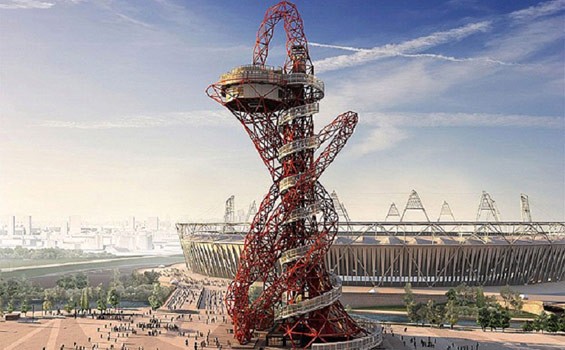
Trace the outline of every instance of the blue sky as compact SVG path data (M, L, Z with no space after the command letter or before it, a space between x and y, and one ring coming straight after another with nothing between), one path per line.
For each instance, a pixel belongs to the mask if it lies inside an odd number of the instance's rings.
M222 217L225 198L235 193L237 208L246 208L251 200L260 200L269 187L269 177L243 130L229 114L203 93L207 86L232 67L250 63L256 32L267 7L275 2L255 1L95 0L0 0L0 215L25 214L44 219L80 215L91 220L156 215L196 220ZM354 220L382 220L393 200L402 210L412 188L418 191L431 218L436 218L445 199L458 219L474 219L482 189L492 193L504 220L519 220L519 194L529 194L534 220L565 220L564 23L565 1L296 1L303 20L317 76L326 82L326 95L316 119L318 129L343 111L354 110L360 114L360 124L345 150L325 173L322 181L328 189L337 191ZM283 64L283 26L277 28L268 64Z

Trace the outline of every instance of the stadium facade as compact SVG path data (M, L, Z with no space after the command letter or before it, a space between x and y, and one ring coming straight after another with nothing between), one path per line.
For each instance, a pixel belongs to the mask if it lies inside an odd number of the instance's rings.
M414 286L454 286L459 284L492 286L530 284L561 281L565 280L565 222L559 222L446 221L434 222L427 221L417 222L393 221L377 222L354 222L342 220L336 237L325 258L326 266L343 280L343 285L389 286L402 286L409 282ZM233 278L250 223L186 223L176 225L188 268L197 273L214 277ZM422 209L421 203L410 203L410 198L404 213L411 208ZM483 209L494 201L480 201ZM523 210L529 215L529 207L522 206ZM391 206L393 216L396 207Z

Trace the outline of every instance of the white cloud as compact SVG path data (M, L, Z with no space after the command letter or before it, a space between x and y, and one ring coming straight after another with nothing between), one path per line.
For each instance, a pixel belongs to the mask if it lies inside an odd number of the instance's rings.
M360 50L353 54L349 55L340 55L313 62L317 71L320 72L335 70L359 65L382 58L403 54L415 53L447 42L458 41L475 33L487 31L490 27L490 21L482 21L484 22L473 23L446 31L436 32L427 36L421 37L398 44L390 44L366 50ZM355 51L355 48L348 47L348 49Z
M148 128L166 127L187 125L198 126L221 126L227 122L229 123L232 119L227 111L217 110L203 110L199 111L169 113L156 116L140 116L124 117L113 120L91 121L48 120L38 123L37 126L52 128L83 129L92 129L96 130L107 129Z
M553 43L563 42L563 31L555 29L563 26L563 17L553 17L541 18L528 22L520 23L521 25L512 27L503 35L498 36L491 39L485 43L486 48L490 50L489 55L507 61L523 61L536 54L536 52L543 50ZM544 58L548 57L547 53ZM561 55L559 58L562 61Z
M480 32L484 32L490 29L491 21L481 21L483 22L473 23L446 31L433 33L431 35L410 40L400 44L393 44L385 45L384 48L403 52L410 52L419 51L445 43L454 41L458 41L471 35Z
M46 9L50 8L55 5L55 3L36 0L8 0L0 2L0 9Z
M400 142L408 138L409 136L408 132L406 131L390 125L383 125L370 131L369 135L363 139L360 143L356 144L352 149L352 154L356 156L361 156L372 153L377 152L391 148Z
M414 103L420 101L426 101L439 95L453 83L458 77L451 74L444 77L438 67L429 67L425 61L417 60L418 61L404 62L391 61L383 64L369 66L353 73L345 80L333 81L333 91L340 91L334 95L329 90L328 99L324 103L331 102L334 106L333 111L337 112L341 110L351 108L361 112L397 109L402 107L408 101ZM458 67L457 71L460 73L469 69L463 69Z
M125 22L139 26L150 29L153 29L153 26L145 22L136 19L119 12L115 11L114 10L115 15L119 18Z
M561 129L565 128L565 118L561 117L521 115L512 115L477 113L443 113L371 113L363 114L360 120L369 124L398 126L409 127L505 127L528 128Z
M383 57L395 57L418 58L428 58L446 61L455 62L471 62L488 63L502 65L517 65L516 63L506 62L487 57L480 57L460 58L438 54L407 54L396 51L392 51L387 53L383 52ZM314 43L309 43L310 45L320 47L339 49L348 51L361 52L368 52L373 50L368 49L358 48L346 46L330 45L326 44Z
M446 127L450 128L467 127L501 127L524 128L565 129L565 118L560 117L517 115L511 115L468 113L363 113L360 117L360 122L366 125L372 125L376 126L367 136L352 148L352 155L361 156L391 148L411 137L410 128L421 128Z
M516 11L509 14L509 17L514 20L518 20L518 21L538 18L538 17L550 15L556 13L565 9L565 0L553 0L555 1L550 1L539 4L525 9Z
M427 58L455 62L479 62L503 65L515 65L517 64L488 57L482 57L460 58L438 54L418 53L427 49L449 42L458 41L478 32L487 32L491 27L494 21L483 21L477 23L473 23L446 31L432 33L431 35L421 37L398 44L389 44L369 49L317 43L309 43L313 46L345 50L355 52L354 54L334 56L313 62L318 72L323 72L361 65L371 61L387 57ZM532 44L519 43L520 50L497 50L501 54L510 58L523 56L515 52L532 51L546 43L562 37L562 31L554 29L560 26L551 26L554 35L540 35L541 32L545 33L547 28L544 23L532 23L530 28L524 29L532 32L532 40L527 42ZM554 14L565 10L565 0L554 0L508 14L509 19L520 22ZM515 42L514 38L506 37L508 41ZM539 37L544 38L541 42Z

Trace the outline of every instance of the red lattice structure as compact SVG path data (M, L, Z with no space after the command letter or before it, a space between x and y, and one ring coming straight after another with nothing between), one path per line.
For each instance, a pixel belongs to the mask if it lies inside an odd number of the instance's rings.
M338 299L341 294L341 280L327 271L323 258L329 249L337 230L338 217L331 197L318 180L349 139L358 121L358 115L353 112L343 113L318 133L314 132L313 115L318 112L318 101L324 97L324 83L315 77L301 18L294 4L284 1L268 9L258 31L252 65L238 67L223 75L218 82L208 87L207 94L232 112L247 132L271 176L273 183L263 200L246 237L236 276L228 289L226 303L234 324L235 338L241 343L249 342L255 330L267 330L271 340L276 340L294 348L309 348L323 343L359 340L367 337L368 332L361 328L346 312ZM266 65L270 42L276 25L282 20L285 26L287 58L283 68L270 67ZM263 282L263 290L258 298L250 302L249 289L256 282Z

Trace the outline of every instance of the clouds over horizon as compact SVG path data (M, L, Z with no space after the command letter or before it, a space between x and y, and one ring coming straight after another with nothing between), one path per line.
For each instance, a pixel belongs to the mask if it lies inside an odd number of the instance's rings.
M77 4L87 0L53 0L49 1L37 0L0 0L0 9L13 10L22 10L45 9L49 9L53 7L58 4L64 3Z
M469 24L446 31L435 32L429 35L406 41L399 44L390 44L370 49L364 49L331 45L315 43L311 43L315 46L343 49L357 52L353 54L335 56L312 62L318 73L352 67L370 62L378 59L423 51L432 47L454 41L459 41L470 35L488 30L491 24L490 20Z
M565 7L565 1L558 0L544 3L484 21L476 22L444 31L436 32L396 44L388 44L368 49L342 45L312 43L313 47L350 51L354 53L327 57L313 63L317 69L339 93L332 96L331 109L332 114L349 107L360 112L362 121L369 127L374 127L359 144L356 153L367 154L387 149L413 136L407 128L434 127L458 127L563 129L565 122L560 108L555 116L542 111L514 112L511 99L507 102L492 98L492 103L509 106L507 113L495 112L488 102L478 105L471 101L451 106L438 103L443 100L451 103L453 90L470 89L476 94L481 94L480 86L485 85L485 92L499 84L498 89L518 79L526 81L531 76L530 85L536 88L528 89L522 100L533 100L542 95L552 95L556 100L563 89L562 68L559 64L559 54L555 55L556 64L551 63L551 53L543 55L547 46L563 39L563 32L554 29L563 20L562 16L552 16L561 12ZM441 50L444 45L463 42L476 34L482 35L484 42L475 55L468 57L457 57L439 52L430 54L429 50ZM514 83L506 88L510 90L516 89L516 100L519 104L520 85ZM425 110L435 110L435 112L413 113L415 106ZM374 60L383 60L377 66ZM342 71L348 71L346 80Z
M200 126L217 127L225 125L225 123L230 121L230 114L225 110L204 110L202 111L179 112L173 113L166 113L159 115L146 115L122 117L114 119L94 121L84 121L62 120L50 119L31 124L31 126L50 128L97 130L112 129L160 128L160 127L183 126Z
M1 63L0 116L0 198L0 215L14 209L69 215L76 207L81 213L113 211L121 213L158 210L192 214L214 204L220 207L229 193L259 200L270 180L245 131L228 111L207 97L203 90L229 68L250 62L256 30L268 5L248 1L225 3L176 1L0 0ZM385 197L371 198L370 193L405 192L414 187L425 192L479 192L483 187L501 193L501 200L524 190L552 206L553 217L563 214L563 180L565 129L563 25L565 1L492 2L485 0L466 2L367 2L342 12L343 1L327 0L321 8L317 2L300 2L307 38L315 38L310 50L317 73L326 85L325 97L315 118L316 131L346 110L359 112L360 123L344 151L323 180L345 197L358 196L347 204L356 207L355 217L374 218L374 204ZM270 62L284 62L284 33L279 22L270 52Z
M363 113L360 118L361 125L372 128L366 136L356 144L352 150L352 155L361 156L389 149L410 138L412 134L410 130L420 128L516 128L560 130L565 130L565 118L546 116L512 115L468 113L376 113ZM180 112L151 116L135 116L95 122L84 122L57 120L48 120L32 125L36 127L85 130L140 129L149 129L175 127L193 127L234 128L238 126L234 118L227 111L219 110L212 110L208 111Z
M470 36L498 29L497 19L476 22L446 30L436 32L395 44L388 44L370 49L347 46L315 43L310 45L324 48L350 51L354 54L333 56L314 62L317 71L329 76L329 81L336 85L340 95L328 97L330 113L335 114L350 105L361 113L361 123L367 127L372 128L356 146L355 154L363 155L388 149L411 137L410 128L462 128L466 127L564 129L564 119L558 116L466 111L464 107L450 113L435 105L434 112L413 112L403 109L403 103L408 98L413 102L425 103L455 86L463 86L483 79L490 80L490 76L506 69L508 75L539 70L541 65L535 62L517 63L544 47L539 39L532 37L531 32L552 31L552 18L531 22L525 20L553 15L563 9L564 0L545 3L504 15L515 22L510 31L485 42L481 56L458 57L425 51L451 43L464 41ZM201 110L184 112L131 116L95 121L58 120L54 119L45 120L33 125L49 128L93 130L172 127L177 126L200 127L221 127L234 118L225 110ZM347 80L333 78L334 72L347 69L353 72ZM513 51L509 56L517 62L498 60L504 51ZM385 63L373 68L370 64L377 59L388 59ZM413 62L397 61L393 58L424 58ZM546 36L546 41L555 41L562 33ZM371 94L359 94L359 91L371 91Z
M540 17L549 15L565 10L565 0L553 0L551 1L543 2L543 3L510 13L509 16L512 19L517 20L521 20L534 19Z
M373 127L368 136L367 135L352 152L359 156L381 151L395 147L399 143L410 138L412 129L423 128L515 128L561 130L565 130L565 119L558 117L517 115L511 115L456 113L452 114L446 113L365 113L360 118L361 123Z

